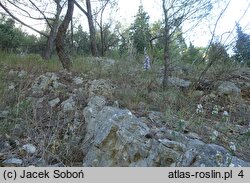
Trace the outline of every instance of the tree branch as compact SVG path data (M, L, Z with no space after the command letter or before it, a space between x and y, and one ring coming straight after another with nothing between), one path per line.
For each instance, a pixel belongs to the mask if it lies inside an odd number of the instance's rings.
M231 0L226 4L226 5L224 9L221 12L217 19L213 30L212 37L209 44L204 53L206 53L203 55L207 55L208 52L213 42L215 34L219 21L221 18L223 14L224 14L228 7L231 2ZM196 89L197 85L198 87L201 82L203 78L209 69L213 64L215 60L215 59L213 60L207 64L206 68L202 71L197 81L197 82L194 83L193 88ZM202 61L205 61L206 56L204 56Z
M32 0L29 0L29 1L40 13L43 17L47 23L47 24L51 29L52 27L52 26L49 21L45 15L35 4Z
M74 4L87 16L89 15L87 11L83 9L81 5L79 4L74 0L73 0Z
M40 31L25 23L12 14L0 1L0 7L2 7L7 14L8 12L8 15L23 25L40 34L46 37L49 37L49 35L45 34L45 33Z
M44 18L32 17L30 13L26 10L17 5L17 1L16 3L10 2L12 1L7 0L10 4L19 9L23 12L27 14L28 15L24 15L20 13L22 16L36 20L44 20ZM46 19L50 20L54 20L55 19L49 18ZM25 4L23 4L19 2L18 1L19 4L23 5Z

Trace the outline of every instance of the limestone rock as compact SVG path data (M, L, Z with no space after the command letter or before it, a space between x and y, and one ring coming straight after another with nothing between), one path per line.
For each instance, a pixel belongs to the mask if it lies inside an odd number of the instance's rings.
M83 78L78 77L74 77L76 78L73 78L73 82L77 85L83 84Z
M36 80L35 78L35 80L31 88L32 88L33 95L34 94L43 94L44 91L49 90L54 90L59 88L60 87L66 87L61 83L59 83L59 77L54 73L47 73L44 75L39 76Z
M60 99L58 98L56 98L48 102L51 107L55 107L60 101Z
M176 77L170 77L168 80L170 85L178 87L188 88L190 86L191 82L186 80L181 79Z
M178 166L186 166L199 167L203 166L208 167L227 167L231 166L238 167L249 167L250 163L244 161L234 156L232 156L230 152L226 149L225 148L215 144L206 144L196 139L195 140L191 140L187 143L187 147L192 147L187 151L183 154L180 162Z
M16 158L9 158L11 159L7 159L3 161L3 165L4 164L8 166L12 165L21 166L23 164L23 160Z
M149 128L137 118L127 109L120 109L112 107L105 106L96 116L92 121L93 125L92 126L91 131L93 139L92 144L88 151L84 160L84 166L169 166L176 161L180 155L179 153L163 145L157 141L153 139L148 139L144 136L149 132ZM88 123L91 121L85 121Z
M71 111L73 111L75 108L75 102L73 98L71 96L70 98L64 101L64 103L63 101L61 105L64 112Z
M27 76L28 74L26 71L22 70L19 72L18 73L18 77L22 79L23 78Z
M29 154L34 154L36 151L36 147L32 144L26 144L24 145L23 145L22 149L24 150Z
M88 83L87 82L86 89L88 91L89 95L89 97L96 96L112 96L114 92L115 87L116 88L110 81L102 79L98 80L94 80Z
M105 97L101 96L93 96L95 97L91 97L88 103L88 105L85 109L84 107L84 115L86 120L90 120L90 119L95 117L100 110L105 106L106 102L106 101Z
M250 166L250 163L244 161L234 156L226 148L213 144L207 144L203 142L198 138L191 137L175 131L164 128L155 129L151 138L147 138L147 136L152 130L138 118L133 115L129 110L106 106L104 102L100 102L102 98L92 98L88 107L85 108L85 114L87 114L88 110L90 115L85 116L85 121L87 124L87 134L84 141L89 143L88 146L83 147L86 155L83 161L83 166L96 166L100 167L121 166L145 167L152 166L187 166L202 167L200 166L213 167L240 166ZM94 107L96 102L101 103L100 107L94 110L90 108L90 106Z
M102 110L106 103L106 101L105 97L101 96L93 96L95 97L91 97L88 103L88 106L84 108L83 112L85 120L87 123L87 134L85 138L85 139L92 138L90 137L94 134L92 132L95 127L96 124L94 120L98 113Z
M236 96L240 96L241 92L241 89L234 84L234 83L227 81L223 82L218 86L218 90L217 88L219 94L228 95Z
M165 146L174 150L184 152L186 148L187 147L183 144L179 142L173 141L166 139L159 139L158 141Z

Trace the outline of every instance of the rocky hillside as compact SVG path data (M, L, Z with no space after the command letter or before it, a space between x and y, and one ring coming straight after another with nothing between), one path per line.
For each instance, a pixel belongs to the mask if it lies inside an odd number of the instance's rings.
M206 91L198 90L192 94L196 100L193 106L193 115L188 118L179 116L173 113L168 113L150 104L162 103L167 106L171 104L163 101L155 90L157 83L148 82L147 91L150 101L146 100L142 101L138 100L137 104L128 105L120 95L121 91L126 94L132 91L133 84L129 85L113 78L94 78L85 73L73 72L69 73L64 71L40 73L29 73L21 69L5 67L4 99L0 106L0 121L1 125L0 146L0 166L96 166L100 167L107 166L162 166L207 166L211 167L224 166L250 166L250 149L249 144L250 140L250 86L249 75L239 73L231 81L221 81L211 90ZM185 78L171 77L169 81L176 92L179 88L186 96L191 95L186 91L193 83ZM140 89L140 83L135 83L139 86L138 93ZM169 98L173 101L174 95ZM157 81L161 81L160 76ZM116 64L112 61L111 65ZM203 120L202 124L198 123Z

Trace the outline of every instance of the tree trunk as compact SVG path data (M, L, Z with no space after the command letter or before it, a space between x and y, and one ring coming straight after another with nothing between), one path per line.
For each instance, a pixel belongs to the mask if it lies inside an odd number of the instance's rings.
M103 58L104 55L104 51L105 53L104 48L104 35L103 20L103 15L105 8L107 4L106 3L101 12L100 23L100 27L101 41L101 55Z
M101 55L103 58L104 55L104 51L105 53L104 49L104 45L105 47L104 42L104 34L102 24L100 28L101 40Z
M71 55L74 56L74 31L73 18L71 21Z
M52 29L49 37L47 40L46 46L45 49L43 56L43 59L48 60L51 58L52 53L54 45L54 41L56 36L56 31L54 35L52 32Z
M166 2L167 1L163 0L163 4L164 16L165 21L164 19L165 26L164 29L164 67L163 84L163 88L167 88L168 84L169 71L170 57L170 47L169 49L170 43L170 35L169 37L170 28L168 20L168 10L166 8Z
M56 38L56 48L59 59L63 66L63 68L69 71L72 66L71 60L70 59L69 54L66 53L64 43L64 39L66 35L66 30L67 32L68 27L73 15L74 7L74 1L72 0L68 0L68 7L66 15L63 21L60 26L59 25L58 32Z
M87 17L89 26L90 38L91 46L90 44L91 48L92 56L94 56L94 57L98 55L97 49L96 34L95 28L94 26L93 17L92 13L91 4L90 0L86 0L87 12Z
M169 54L169 46L167 45L165 45L164 52L164 68L163 83L163 88L167 88L168 84L169 70L169 65L170 61Z
M50 59L52 54L55 43L55 40L56 38L59 25L60 13L61 15L62 8L60 4L60 1L56 1L57 5L57 10L54 22L53 23L51 29L50 34L47 41L45 50L44 55L45 56L43 56L45 60L46 60Z
M57 32L59 24L59 21L56 22L58 23L54 23L49 36L47 41L45 50L44 54L44 58L45 60L49 60L51 57L53 50L55 42L56 36L57 36Z

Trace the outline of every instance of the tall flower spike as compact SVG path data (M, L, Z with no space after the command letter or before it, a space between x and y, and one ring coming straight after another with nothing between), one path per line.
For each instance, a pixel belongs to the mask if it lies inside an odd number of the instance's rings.
M150 60L150 58L147 54L146 47L144 47L144 57L145 55L144 62L144 70L146 70L150 69L151 65Z

